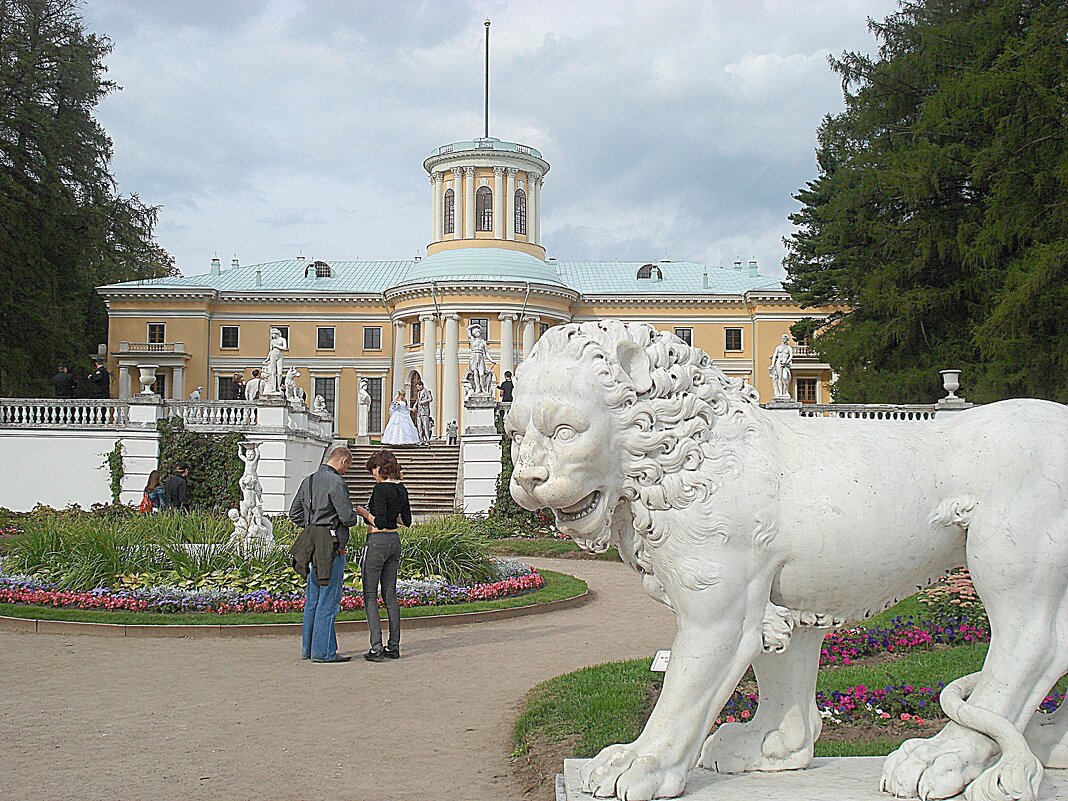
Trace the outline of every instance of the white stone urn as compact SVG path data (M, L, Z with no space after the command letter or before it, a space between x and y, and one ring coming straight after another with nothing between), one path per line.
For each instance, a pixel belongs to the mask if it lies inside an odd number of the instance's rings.
M947 392L947 399L957 399L956 392L960 387L959 379L962 371L958 369L948 369L940 371L943 379L943 384L944 388Z
M142 386L141 395L154 395L152 387L155 384L157 371L159 369L159 365L138 365L139 375L139 382Z

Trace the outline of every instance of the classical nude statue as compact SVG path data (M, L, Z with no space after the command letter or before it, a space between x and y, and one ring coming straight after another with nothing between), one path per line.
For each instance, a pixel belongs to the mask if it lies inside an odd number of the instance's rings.
M265 396L277 396L282 394L281 383L282 383L283 353L288 350L288 344L286 338L282 336L280 330L272 327L270 333L269 352L262 371L263 388L260 393Z
M368 433L370 407L372 402L371 396L368 390L368 382L362 379L359 384L359 389L357 402L358 406L358 418L357 433L359 437L366 437Z
M1037 400L1004 401L916 422L814 418L760 408L754 388L719 371L705 353L645 324L602 321L551 327L520 367L506 426L512 440L511 494L526 509L552 508L559 529L594 553L615 544L648 593L674 610L678 627L662 694L644 730L634 742L608 747L584 766L585 791L632 801L680 795L694 766L727 773L806 768L822 725L813 694L823 639L829 631L873 615L965 563L989 613L993 635L983 671L951 682L941 697L949 722L934 738L908 740L883 763L882 788L898 798L944 799L966 791L969 801L1034 799L1045 767L1068 767L1068 713L1033 714L1068 665L1068 408ZM710 728L748 666L754 666L761 699L753 721Z
M272 522L263 514L262 487L258 475L258 466L261 456L256 443L246 443L238 444L238 456L245 465L243 474L239 481L242 497L238 508L228 510L228 516L235 527L229 538L228 546L250 553L264 553L275 547Z
M781 343L772 354L769 372L774 388L774 397L778 399L787 399L791 397L790 392L792 373L793 351L789 343L789 335L783 334Z

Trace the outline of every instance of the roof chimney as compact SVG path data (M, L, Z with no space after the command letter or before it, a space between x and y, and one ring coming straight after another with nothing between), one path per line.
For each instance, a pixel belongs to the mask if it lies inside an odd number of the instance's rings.
M239 259L235 255L231 262L231 269L239 269L240 267Z
M752 260L748 262L749 266L749 277L758 277L758 272L757 261Z
M221 261L217 256L211 259L211 264L210 275L219 275L221 272Z
M705 267L703 275L703 289L707 290L710 288L709 283L709 279L707 267Z
M261 269L257 268L255 275L255 285L258 289L262 287L262 273Z
M737 260L736 259L733 264L735 270L741 271L742 267L742 262Z
M304 262L305 258L304 254L300 251L295 259L299 262Z

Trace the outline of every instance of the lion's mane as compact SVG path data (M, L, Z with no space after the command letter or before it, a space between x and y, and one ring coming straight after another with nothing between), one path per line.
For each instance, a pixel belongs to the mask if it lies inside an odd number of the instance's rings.
M730 379L700 350L686 344L674 334L658 331L648 324L606 321L575 323L549 328L536 345L528 362L572 358L587 367L603 387L605 407L613 417L623 444L624 499L630 502L635 534L654 547L670 534L669 527L653 527L656 512L682 509L707 500L728 478L739 475L745 453L767 425L758 410L757 390L741 379ZM640 346L649 358L651 388L640 394L616 355L623 341ZM517 379L521 381L525 364L517 369Z

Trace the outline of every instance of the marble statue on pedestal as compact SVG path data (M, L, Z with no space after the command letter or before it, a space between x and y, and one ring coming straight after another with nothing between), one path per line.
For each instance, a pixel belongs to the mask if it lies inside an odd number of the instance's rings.
M365 444L364 440L369 441L369 416L372 399L368 389L368 382L362 379L359 384L359 389L357 403L358 407L357 424L357 431L358 441Z
M462 381L470 386L470 395L490 395L495 387L495 382L493 374L489 368L493 363L488 356L488 346L479 325L469 325L467 329L469 336L469 368Z
M783 334L781 343L772 354L769 374L772 379L774 388L774 398L779 399L791 399L790 391L792 376L793 351L789 343L789 335Z
M285 378L285 396L288 402L296 404L297 403L304 404L306 395L296 380L301 374L294 366L288 368Z
M257 471L261 456L256 445L252 443L240 443L238 447L238 456L245 465L244 471L239 483L242 494L238 509L229 509L228 516L235 526L227 545L241 550L256 553L264 552L274 548L273 525L263 512L262 490Z
M678 627L662 693L642 733L631 743L609 746L582 768L584 791L632 801L680 795L694 766L722 773L795 770L808 766L822 725L814 694L822 643L827 632L874 615L960 565L967 565L992 622L990 650L981 671L949 683L940 700L950 721L934 738L908 740L883 763L881 788L901 798L948 798L966 791L968 801L1035 799L1045 768L1068 768L1068 714L1035 715L1036 707L1068 669L1068 484L1056 477L1068 475L1068 407L1043 401L1013 400L939 414L933 419L882 423L793 415L761 409L755 388L720 371L705 353L645 324L606 320L551 327L518 371L513 403L506 418L514 465L509 491L525 509L552 508L558 529L597 553L614 544L650 596L674 610ZM752 721L711 727L743 674L752 665L759 685L760 707Z
M271 327L270 332L269 352L263 367L261 377L263 383L260 395L267 397L277 397L282 395L283 365L283 353L288 350L288 344L286 338L282 336L279 329Z

